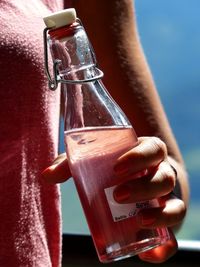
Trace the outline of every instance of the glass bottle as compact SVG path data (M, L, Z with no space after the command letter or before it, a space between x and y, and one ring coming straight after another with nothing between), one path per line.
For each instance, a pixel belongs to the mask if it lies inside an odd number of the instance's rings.
M162 244L168 240L168 231L166 228L146 229L141 229L137 222L137 214L139 210L146 208L159 206L157 199L129 204L120 204L116 202L113 196L113 191L117 185L116 183L117 179L113 169L117 159L126 152L137 145L137 137L135 132L125 115L111 97L104 86L101 79L101 71L97 68L97 64L94 53L82 24L76 17L75 10L69 9L49 16L44 19L47 26L49 26L49 20L54 27L48 30L48 41L55 68L55 79L62 82L62 95L64 106L64 124L66 151L70 168L80 199L99 258L101 262L109 262L132 256ZM54 81L53 87L58 83Z

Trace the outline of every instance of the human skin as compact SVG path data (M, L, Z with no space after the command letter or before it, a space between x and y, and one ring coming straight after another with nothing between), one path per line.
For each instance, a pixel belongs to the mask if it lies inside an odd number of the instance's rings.
M138 136L139 145L131 150L118 159L114 168L117 176L120 181L129 181L118 187L114 193L115 198L118 202L125 203L133 202L153 198L161 198L163 201L161 208L153 209L140 212L138 223L145 228L153 228L162 226L170 228L170 239L166 244L146 252L139 254L139 256L142 260L154 263L164 262L176 252L177 248L177 243L174 234L180 227L186 214L189 196L189 189L187 175L182 157L171 129L158 94L141 46L138 35L133 0L103 0L99 1L89 0L77 0L71 1L71 5L66 7L74 7L78 15L81 19L91 42L94 48L99 65L104 73L104 77L103 81L109 92L125 113L132 124ZM52 165L43 172L43 176L46 181L53 183L65 182L71 175L65 155L60 155ZM145 169L149 170L148 175L140 179L132 179L136 173ZM171 193L179 185L181 194L177 196ZM137 195L132 193L137 191ZM174 173L174 167L177 173Z

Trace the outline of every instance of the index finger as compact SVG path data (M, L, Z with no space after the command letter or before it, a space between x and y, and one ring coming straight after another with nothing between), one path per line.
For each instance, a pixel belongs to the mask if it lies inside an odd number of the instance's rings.
M145 169L151 169L156 167L161 162L167 158L167 148L164 142L160 139L156 137L142 137L138 139L139 143L137 146L127 152L118 159L114 168L116 175L123 176L130 176L130 174L133 174L138 173L144 170Z

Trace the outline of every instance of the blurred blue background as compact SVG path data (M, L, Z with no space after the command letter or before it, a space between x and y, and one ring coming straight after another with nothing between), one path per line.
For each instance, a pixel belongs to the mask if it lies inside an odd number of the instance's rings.
M200 231L199 227L200 219L200 196L199 192L200 188L200 181L199 177L200 169L200 107L199 103L200 97L200 18L200 0L136 0L135 2L137 19L140 38L158 90L163 104L186 163L187 168L190 176L191 196L191 202L188 215L183 228L178 235L178 239L196 239L200 240ZM72 180L61 186L62 194L63 226L63 232L89 233L85 219Z

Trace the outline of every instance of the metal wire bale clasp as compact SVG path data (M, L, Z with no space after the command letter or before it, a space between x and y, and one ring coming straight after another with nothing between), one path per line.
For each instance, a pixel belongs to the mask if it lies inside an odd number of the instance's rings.
M61 60L54 60L53 63L53 78L52 78L49 70L48 61L48 44L47 39L48 31L53 28L50 28L46 27L43 31L44 52L44 64L46 75L48 79L49 85L49 89L54 91L55 90L57 89L58 85L59 82L67 84L80 84L84 83L91 82L98 80L102 78L104 74L103 73L100 69L95 66L96 72L97 70L97 75L91 78L84 79L80 80L67 80L60 77L58 69L58 66L61 62ZM91 48L92 52L94 53L92 46Z

